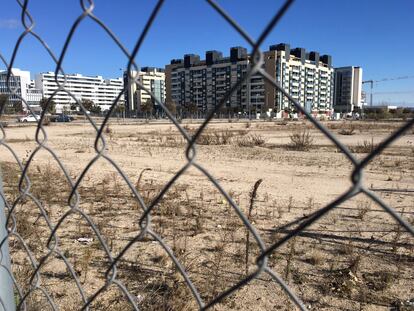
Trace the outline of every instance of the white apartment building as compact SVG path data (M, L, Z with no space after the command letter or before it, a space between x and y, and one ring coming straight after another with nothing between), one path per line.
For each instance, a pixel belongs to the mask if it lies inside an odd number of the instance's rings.
M27 90L27 103L33 108L35 108L35 110L40 110L40 101L41 101L43 97L42 90L36 88L35 85L35 81L31 79L30 84Z
M354 112L360 112L362 105L362 68L360 67L348 66L346 67L335 68L335 89L334 108L335 112L345 113Z
M27 91L27 102L29 106L36 107L40 107L40 101L42 100L43 96L42 91L38 89L34 88L29 88Z
M281 43L281 44L270 46L269 51L265 51L265 70L303 107L309 112L315 115L331 115L333 106L334 78L334 71L331 56L327 55L319 56L318 52L312 51L308 53L302 48L296 48L291 50L288 44ZM277 92L273 86L266 82L265 85L265 93L268 100L268 105L273 107L278 111L290 110L293 107L289 100L281 92Z
M10 76L9 83L7 83L7 75L8 71L4 70L0 71L0 93L9 95L8 99L11 107L12 106L17 103L22 103L22 99L27 102L27 96L31 81L30 78L30 72L21 70L17 68L12 68L12 72L13 76ZM15 89L15 94L12 94L9 89ZM23 103L22 107L25 108L25 106Z
M215 51L206 51L206 59L201 61L198 55L190 54L184 55L184 59L176 59L166 66L166 80L167 102L173 102L184 108L190 104L196 104L198 110L204 112L212 109L219 103L221 99L240 78L244 76L251 66L251 59L244 47L231 47L229 57L223 57L221 52ZM291 50L288 44L272 45L269 50L264 53L264 69L308 111L314 114L328 114L332 113L333 95L333 69L331 63L331 58L328 54L319 57L319 53L315 52L306 53L305 49L299 48ZM276 112L288 110L293 110L290 101L259 75L252 75L238 90L234 92L225 104L224 109L233 112L241 111L264 112L270 109Z
M62 74L57 75L57 80L59 84L64 85L65 91L61 90L54 94L58 89L59 87L55 80L55 76L54 72L47 72L36 74L35 81L36 88L42 90L43 98L50 98L53 94L53 99L56 103L56 111L59 112L70 109L71 104L77 103L75 99L80 100L87 99L92 101L96 104L100 106L102 111L108 110L111 106L117 97L123 90L124 86L122 78L114 79L105 79L100 76L84 76L80 74L66 74L66 84L65 82L65 78ZM119 100L119 104L124 104L124 95L122 95Z
M155 110L160 109L156 101L145 91L138 87L134 80L138 81L143 86L153 94L161 103L165 103L166 90L165 89L165 74L164 69L152 67L143 67L138 71L131 71L129 76L125 71L124 76L125 85L127 85L126 96L126 111L127 115L131 115L137 112L141 111L141 105L148 102L152 103Z

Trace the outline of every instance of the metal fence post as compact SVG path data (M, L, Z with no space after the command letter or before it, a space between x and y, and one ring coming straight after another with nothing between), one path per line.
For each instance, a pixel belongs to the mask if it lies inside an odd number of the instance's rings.
M11 272L11 267L9 251L8 244L8 240L3 241L7 236L6 223L5 210L5 206L4 201L2 196L0 196L0 244L3 243L0 249L0 310L9 311L15 310L15 304L13 292L13 283L9 273ZM0 193L3 193L2 181L1 170L0 171Z

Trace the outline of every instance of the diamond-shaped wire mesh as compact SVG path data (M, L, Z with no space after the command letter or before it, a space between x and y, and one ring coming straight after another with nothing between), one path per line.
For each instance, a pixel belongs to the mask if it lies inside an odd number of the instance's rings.
M208 4L232 27L247 41L251 48L251 65L246 75L239 79L208 115L193 136L177 121L172 113L147 89L134 77L138 86L149 94L165 112L186 142L186 163L167 183L162 186L158 194L150 201L146 201L118 163L111 158L107 149L108 144L103 134L111 115L123 93L119 94L102 123L98 125L86 112L85 117L94 130L95 140L94 147L95 155L77 178L72 176L57 154L48 144L48 136L43 124L47 107L43 112L36 131L36 148L29 153L27 158L23 163L6 137L7 129L0 123L1 130L0 145L12 155L17 165L20 177L18 185L18 195L12 200L1 193L6 209L6 237L1 241L0 268L6 270L14 286L18 309L29 310L28 302L34 294L42 296L52 310L59 310L53 294L54 287L43 285L40 271L44 268L49 260L56 257L62 260L68 276L74 281L78 292L78 304L74 309L89 310L97 298L101 296L112 287L116 287L122 294L124 301L132 308L138 311L140 301L119 278L119 266L129 250L141 241L150 239L158 244L168 255L183 280L181 285L189 290L196 301L200 310L208 309L219 303L244 286L266 275L279 284L298 309L306 310L306 306L287 283L274 271L268 265L269 256L287 242L294 238L329 212L356 195L363 193L380 206L414 237L414 228L376 194L364 186L362 177L365 167L387 147L397 139L414 124L414 120L410 120L381 143L367 156L359 160L320 122L314 118L275 81L263 68L263 54L259 48L269 34L292 4L292 0L285 1L264 29L257 40L252 39L214 0L207 0ZM351 176L352 186L344 193L327 205L308 216L287 234L267 247L259 233L239 206L223 188L210 172L197 162L197 153L196 142L214 116L231 96L250 77L258 73L279 92L288 98L292 105L309 119L311 123L343 153L353 165L353 172ZM159 204L176 183L177 179L192 167L198 169L211 183L224 198L237 215L255 242L259 250L259 254L256 259L256 269L250 272L238 282L209 300L204 299L190 277L186 268L169 245L153 227L152 218ZM100 160L104 160L113 168L126 184L141 210L138 221L139 229L118 252L114 252L88 211L82 207L80 188L82 183L94 164ZM128 51L110 28L93 13L95 5L93 1L80 1L82 12L75 21L66 39L61 53L57 56L35 31L34 20L28 9L28 0L17 0L22 12L21 21L24 29L15 45L11 59L7 61L0 53L2 63L8 68L8 82L11 86L14 79L11 69L22 45L28 37L32 37L40 43L56 65L55 74L65 74L62 65L74 35L82 23L88 18L96 23L119 48L128 61L128 72L137 67L134 61L151 26L156 19L164 1L160 0L154 8L132 51ZM86 292L77 268L71 264L66 251L62 251L59 232L63 230L68 219L76 214L91 230L108 263L103 282L96 286L92 294ZM67 200L67 208L60 216L56 223L51 222L50 215L34 192L35 185L29 177L28 172L36 155L41 152L47 152L57 163L69 188ZM47 247L38 254L20 234L18 224L22 217L21 213L16 213L18 206L28 201L32 203L48 231ZM19 284L7 265L3 247L11 238L15 241L11 247L19 245L32 269L27 275L27 285ZM76 102L82 111L86 111L81 102L71 93L65 89L66 82L59 84L59 88L50 100L60 91L68 93ZM30 106L23 100L25 106L33 114ZM10 87L10 92L17 95L16 90ZM0 306L6 309L4 301L0 301Z

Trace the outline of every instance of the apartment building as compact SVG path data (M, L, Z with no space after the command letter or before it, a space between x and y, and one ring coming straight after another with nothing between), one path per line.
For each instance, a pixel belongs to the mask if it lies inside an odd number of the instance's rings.
M150 101L156 111L160 111L161 108L156 101L152 98L148 92L138 87L138 85L135 81L139 82L139 83L153 94L157 100L164 104L166 95L165 82L165 74L164 69L152 67L143 67L138 71L130 71L130 74L124 73L124 82L127 86L125 95L126 101L126 114L130 116L142 111L141 105Z
M195 105L199 111L204 112L211 110L215 107L229 90L239 79L245 75L250 65L250 60L246 49L242 47L232 47L230 50L230 57L223 57L222 53L218 51L207 51L205 55L205 60L200 60L200 56L193 54L184 55L183 59L173 59L170 64L166 66L166 80L167 102L173 102L179 107L185 108L191 105ZM234 111L247 110L249 105L252 110L261 108L264 104L261 94L263 90L263 79L257 76L253 76L236 91L232 95L225 103L224 107Z
M27 102L27 96L31 81L30 78L30 72L21 70L17 68L12 68L11 72L12 72L13 76L10 76L9 82L7 84L7 77L8 71L6 70L0 71L0 94L5 94L10 96L8 98L10 106L15 106L13 105L22 103L22 99ZM14 90L16 93L11 93L10 89ZM22 107L24 108L25 106L23 103Z
M224 57L220 51L207 51L203 61L198 55L190 54L184 55L184 59L174 59L166 68L166 78L167 102L174 102L180 107L187 107L191 104L195 104L200 111L204 112L212 109L219 103L221 99L240 78L244 76L251 66L251 59L244 47L231 47L229 57ZM306 53L305 49L299 48L291 50L288 44L273 45L264 54L264 69L281 85L303 106L310 112L324 114L330 114L332 110L333 94L333 74L332 61L329 55L320 56L317 52ZM277 112L287 110L292 106L288 99L275 89L259 75L252 75L226 102L224 107L232 111L244 111L263 112L271 109Z
M56 82L54 72L46 72L42 73L36 74L35 79L35 84L36 88L42 90L43 97L48 98L53 95L53 99L56 103L56 111L60 112L64 110L69 110L71 105L76 102L75 98L79 100L87 99L93 101L95 104L100 106L102 111L108 110L124 88L123 80L122 78L112 79L105 79L101 76L84 76L80 74L66 74L66 76L59 74L57 76L57 80L60 85L64 85L64 90L58 91L59 86ZM124 95L122 94L117 104L124 104Z
M332 66L332 58L328 55L321 55L315 51L308 52L303 48L290 49L290 45L285 43L270 46L268 51L264 52L265 60L265 69L278 83L281 86L307 111L315 115L330 115L332 111L334 84L334 70ZM286 96L276 90L270 83L265 82L265 92L268 107L274 108L277 111L285 111L292 110L292 105Z
M362 68L360 67L349 66L345 67L335 68L335 87L334 104L334 108L335 112L343 113L356 112L360 112L362 105Z
M43 97L42 90L35 88L29 88L27 91L27 104L32 107L40 107L40 101L41 101Z

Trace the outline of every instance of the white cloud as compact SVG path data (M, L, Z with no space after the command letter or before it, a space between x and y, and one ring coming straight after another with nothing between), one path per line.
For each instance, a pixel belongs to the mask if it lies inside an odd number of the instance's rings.
M0 19L0 29L13 29L17 28L20 24L20 21L16 19Z

